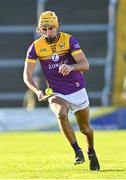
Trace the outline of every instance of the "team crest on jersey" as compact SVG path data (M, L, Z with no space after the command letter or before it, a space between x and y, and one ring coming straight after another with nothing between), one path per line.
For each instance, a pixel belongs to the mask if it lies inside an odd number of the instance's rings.
M60 43L60 45L59 45L61 49L64 49L65 47L65 43L63 42L64 43Z
M55 53L55 54L52 55L52 60L54 61L58 61L59 59L59 55Z

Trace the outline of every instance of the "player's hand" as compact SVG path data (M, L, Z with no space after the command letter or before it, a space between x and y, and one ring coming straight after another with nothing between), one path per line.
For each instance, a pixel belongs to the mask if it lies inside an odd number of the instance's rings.
M39 102L40 101L41 101L44 95L43 91L39 90L39 92L38 90L36 94Z
M68 75L73 69L73 67L71 65L63 64L59 67L59 73L62 73L64 77L65 76Z

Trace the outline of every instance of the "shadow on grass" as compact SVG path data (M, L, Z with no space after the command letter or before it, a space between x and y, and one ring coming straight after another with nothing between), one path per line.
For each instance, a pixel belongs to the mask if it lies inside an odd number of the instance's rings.
M126 173L126 169L101 169L100 172L124 172L125 171Z
M88 169L82 169L78 168L75 170L74 168L74 171L78 171L79 169L79 171L92 172L100 172L98 173L103 172L126 172L126 169L102 169L98 171L92 171Z

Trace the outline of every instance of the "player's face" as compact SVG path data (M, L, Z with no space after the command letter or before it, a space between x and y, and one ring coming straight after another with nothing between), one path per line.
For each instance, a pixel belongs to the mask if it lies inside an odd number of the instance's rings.
M55 38L57 34L56 28L54 26L44 27L44 26L40 28L41 33L45 36L44 37L50 40Z

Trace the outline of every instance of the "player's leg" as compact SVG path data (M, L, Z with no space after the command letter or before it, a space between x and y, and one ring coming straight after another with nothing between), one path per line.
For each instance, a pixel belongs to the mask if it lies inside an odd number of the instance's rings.
M60 98L58 97L53 97L55 98L51 98L50 109L51 107L51 109L54 113L55 114L58 121L58 126L59 124L60 129L65 135L70 143L74 142L76 140L74 131L73 130L68 120L68 111L70 106L69 103L68 103Z
M93 130L92 129L89 122L89 109L88 107L82 110L80 110L74 113L75 116L80 130L82 133L86 135L88 147L90 149L91 149L95 146L94 145Z
M99 170L100 168L100 166L95 152L94 147L94 138L93 131L90 124L89 119L89 107L88 106L87 108L80 110L74 113L80 130L84 135L86 135L88 147L88 155L90 163L90 169L93 170Z
M61 98L57 97L51 97L49 101L49 104L51 109L54 113L55 114L58 121L59 126L61 131L63 132L73 148L75 152L75 157L77 153L80 158L76 159L75 160L74 164L79 164L84 162L84 157L80 147L79 146L76 139L75 133L68 119L68 113L70 106L70 104L66 101Z

